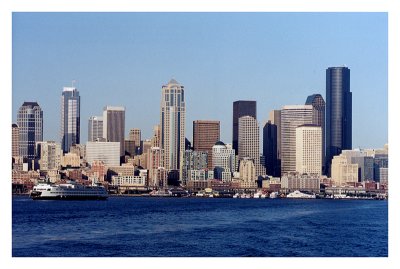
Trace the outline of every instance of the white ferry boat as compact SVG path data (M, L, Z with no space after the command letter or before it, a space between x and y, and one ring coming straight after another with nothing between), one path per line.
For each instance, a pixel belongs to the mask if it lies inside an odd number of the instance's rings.
M105 188L101 186L87 186L79 184L73 183L67 183L63 184L52 185L48 184L39 184L34 187L30 194L31 198L35 200L104 200L108 198L108 194Z
M316 195L314 194L309 194L303 193L297 190L293 192L288 194L286 197L289 198L293 198L310 199L315 199L316 197Z

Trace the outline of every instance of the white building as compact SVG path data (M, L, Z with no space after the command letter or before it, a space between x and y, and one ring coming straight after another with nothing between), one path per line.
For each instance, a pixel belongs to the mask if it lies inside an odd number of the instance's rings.
M296 128L302 125L307 124L313 124L313 105L287 105L282 108L281 113L281 174L289 172L296 172Z
M164 166L168 171L173 170L181 171L182 159L185 149L185 116L186 112L185 109L184 86L180 85L175 79L171 79L168 84L162 86L160 119L161 135L161 147L164 151Z
M226 146L223 142L219 141L212 147L212 160L214 172L214 177L217 179L221 179L225 181L231 181L232 174L235 170L235 150Z
M95 141L99 139L103 139L103 117L97 116L92 116L89 118L88 125L88 141L92 141L91 142Z
M257 184L256 179L257 181L256 169L255 165L252 159L246 158L245 158L241 160L239 168L239 174L240 184L241 188L246 188L244 189L251 188L257 188ZM239 144L240 146L240 141Z
M103 161L106 166L119 166L120 164L120 143L118 142L87 142L86 147L86 160L88 163L92 163L94 161Z
M112 180L111 184L112 186L125 187L145 187L146 185L146 176L112 176Z
M320 126L312 125L302 125L296 128L296 171L303 175L305 173L310 174L314 174L321 175L322 173L322 134L322 129Z
M345 155L341 154L341 155L336 156L332 159L331 174L332 181L334 182L334 185L339 187L341 186L345 186L347 182L348 183L353 183L358 182L358 164L352 164L351 162Z
M41 142L37 142L36 145L36 151L38 155L39 159L39 162L40 170L46 171L49 170L56 170L60 169L62 153L61 144L53 141L43 141Z
M289 173L286 173L282 175L281 180L281 189L285 189L284 190L289 192L297 190L302 191L307 191L314 192L316 193L320 191L320 176L316 174L301 174L297 172L293 172Z
M239 118L238 125L238 145L239 153L238 151L239 163L243 158L248 158L253 159L256 171L256 176L265 175L265 170L261 164L260 161L259 135L260 134L259 127L257 121L254 117L248 116L244 116Z

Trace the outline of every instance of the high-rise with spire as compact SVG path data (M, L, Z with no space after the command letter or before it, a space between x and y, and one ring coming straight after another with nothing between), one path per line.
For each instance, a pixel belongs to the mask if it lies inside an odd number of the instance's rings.
M161 147L164 151L164 166L168 171L175 170L181 170L182 159L185 149L185 117L186 111L184 93L184 86L180 85L175 79L171 79L168 84L162 86L161 99L160 123L161 131Z
M74 87L64 87L61 98L61 128L60 132L61 140L61 146L64 153L69 152L71 145L80 143L80 100L79 91Z

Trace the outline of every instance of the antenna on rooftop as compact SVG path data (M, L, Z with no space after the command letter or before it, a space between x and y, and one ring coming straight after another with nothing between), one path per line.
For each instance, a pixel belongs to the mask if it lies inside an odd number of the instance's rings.
M74 85L76 82L76 80L72 80L72 87L74 87Z

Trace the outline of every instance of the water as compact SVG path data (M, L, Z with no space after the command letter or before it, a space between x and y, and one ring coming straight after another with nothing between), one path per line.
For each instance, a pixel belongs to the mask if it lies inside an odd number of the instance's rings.
M157 256L176 257L241 257L246 256L261 257L388 257L388 218L387 201L347 200L300 200L278 199L206 199L172 198L111 197L106 201L34 201L25 196L14 196L12 207L12 253L14 257L103 257L153 257Z

